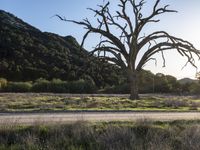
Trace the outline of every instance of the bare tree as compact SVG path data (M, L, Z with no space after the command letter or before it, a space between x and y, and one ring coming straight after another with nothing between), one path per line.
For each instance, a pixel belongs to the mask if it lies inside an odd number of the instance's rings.
M138 92L138 74L142 69L146 63L152 60L157 61L152 56L157 53L161 53L163 61L163 68L165 65L165 59L164 52L168 50L175 50L182 56L187 58L186 66L189 63L195 67L195 61L194 56L200 57L200 53L191 43L180 38L175 37L170 35L164 31L157 31L152 33L148 35L141 35L144 27L150 23L156 23L161 21L157 19L159 15L170 12L177 12L177 11L168 9L169 5L163 7L159 7L160 0L156 0L151 12L148 16L144 16L142 12L145 4L145 0L140 0L137 3L136 0L119 0L119 10L114 12L110 10L110 4L109 0L105 5L99 5L99 9L96 10L91 8L88 9L95 13L95 16L98 26L93 25L87 18L80 22L72 20L68 20L57 15L61 20L72 22L79 25L82 25L87 31L83 38L82 47L89 34L94 33L101 35L101 40L95 48L91 53L97 53L99 58L104 59L110 62L114 63L126 71L129 77L131 90L130 93L130 99L139 99ZM138 54L142 51L142 58ZM120 32L120 34L118 35L115 34Z

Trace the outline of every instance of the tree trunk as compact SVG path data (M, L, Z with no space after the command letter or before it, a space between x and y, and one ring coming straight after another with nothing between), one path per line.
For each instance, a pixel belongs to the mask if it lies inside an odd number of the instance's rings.
M138 73L130 70L129 73L130 88L130 99L133 100L138 100L139 98L138 83Z

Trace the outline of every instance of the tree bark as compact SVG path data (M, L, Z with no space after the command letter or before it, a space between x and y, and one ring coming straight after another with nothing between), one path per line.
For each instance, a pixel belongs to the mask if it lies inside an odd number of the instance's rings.
M138 73L135 71L129 70L129 75L130 89L130 99L133 100L139 100L139 96L138 83Z

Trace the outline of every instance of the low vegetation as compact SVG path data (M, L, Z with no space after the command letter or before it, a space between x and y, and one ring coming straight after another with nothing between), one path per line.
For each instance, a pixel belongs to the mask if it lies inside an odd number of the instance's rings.
M77 80L69 81L64 81L60 79L56 79L48 80L41 78L38 79L34 81L18 82L8 81L4 78L0 78L0 92L37 92L42 93L40 92L63 93L92 93L123 94L127 94L130 92L130 88L129 84L125 83L124 82L125 79L121 79L123 80L121 83L113 85L106 84L105 86L97 86L95 82L90 78L81 79ZM200 83L196 80L192 80L189 82L182 82L182 80L178 81L174 77L166 75L161 74L157 74L155 75L148 71L143 71L141 74L139 82L140 84L139 89L140 93L167 93L181 95L199 95L200 93Z
M180 96L158 95L141 95L141 99L138 101L133 101L128 99L128 95L114 95L110 96L106 95L76 94L66 94L34 93L0 93L0 112L14 112L23 111L27 112L34 111L75 111L79 110L94 111L120 111L118 110L125 111L200 111L200 97L190 96Z
M23 126L12 126L6 125L0 127L0 149L3 150L11 149L14 150L36 150L40 149L45 150L92 150L106 150L104 149L113 150L119 150L123 149L140 150L140 149L147 150L155 150L159 149L166 150L175 150L179 149L184 150L195 150L199 149L200 145L199 141L200 139L200 130L199 121L193 121L185 122L187 121L161 122L151 122L142 120L135 123L133 122L121 122L97 123L77 122L72 124L60 125L45 125Z
M2 80L2 86L0 86L0 90L2 92L44 92L63 93L94 93L96 90L97 89L94 83L88 80L80 80L68 82L67 81L63 81L59 79L54 79L50 81L40 78L42 79L39 79L34 82L30 81L31 82L7 82L7 80L5 79L0 80L0 85Z

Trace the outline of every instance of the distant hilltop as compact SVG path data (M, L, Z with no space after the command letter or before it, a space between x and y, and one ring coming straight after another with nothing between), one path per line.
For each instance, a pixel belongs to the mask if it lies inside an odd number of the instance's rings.
M200 81L188 78L184 78L179 80L178 80L180 84L193 83L198 83Z

